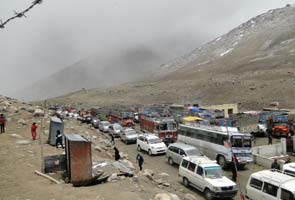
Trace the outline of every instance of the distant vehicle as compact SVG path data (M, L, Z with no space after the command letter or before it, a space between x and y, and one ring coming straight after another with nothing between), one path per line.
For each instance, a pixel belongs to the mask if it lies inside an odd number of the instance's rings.
M202 156L201 152L195 147L193 146L182 143L173 143L169 145L167 151L166 150L166 155L168 159L168 162L170 165L177 164L179 165L183 157L192 156Z
M192 186L200 191L204 193L206 200L210 200L214 198L233 198L237 193L237 185L232 181L223 175L222 168L216 162L204 157L194 156L189 157L184 157L179 167L179 175L182 179L183 184L187 187Z
M144 150L145 151L151 156L157 154L161 154L166 153L167 147L163 141L158 137L153 134L142 134L144 135L140 135L137 139L137 147L138 151Z
M116 123L114 124L112 124L110 125L108 130L109 134L114 136L115 137L119 137L121 133L123 130L122 126L120 124Z
M283 173L287 174L291 176L295 177L295 164L293 161L292 163L284 164L283 167Z
M228 163L231 163L233 154L235 155L238 161L239 167L243 168L247 163L252 163L253 161L251 145L251 134L246 134L240 133L237 128L233 127L212 126L202 125L193 123L186 125L180 125L178 131L178 141L184 143L197 147L203 154L214 160L217 160L218 164L225 168L226 168Z
M111 124L107 121L100 121L99 124L99 130L103 132L108 132L109 131L109 127Z
M148 116L144 114L140 114L139 118L140 122L140 127L142 131L147 132L153 133L163 140L163 142L167 143L167 144L176 142L177 138L177 128L175 120L173 118L165 117L160 117L156 118Z
M92 120L92 117L90 116L85 116L83 117L81 122L83 123L90 124Z
M272 130L272 134L277 137L282 137L280 136L286 137L288 136L290 131L289 129L289 125L286 123L274 123Z
M246 187L246 198L252 200L256 199L259 200L295 200L295 181L294 177L282 173L277 171L268 170L264 170L251 174Z
M94 117L93 119L92 117L91 124L92 124L94 128L98 128L100 120L99 119Z
M120 137L123 142L125 142L125 144L134 143L136 143L137 137L138 139L138 134L134 129L130 128L125 128L121 133Z

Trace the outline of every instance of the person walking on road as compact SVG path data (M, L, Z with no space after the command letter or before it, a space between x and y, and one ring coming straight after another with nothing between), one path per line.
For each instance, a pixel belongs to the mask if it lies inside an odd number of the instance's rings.
M139 153L138 153L136 158L136 162L138 163L140 170L141 172L142 170L142 166L144 162L143 156Z
M61 130L57 130L56 139L56 147L57 149L59 144L60 144L62 148L63 149L64 149L62 135L60 131Z
M32 140L36 140L37 136L37 129L38 127L35 122L34 122L31 127Z
M272 136L270 132L268 134L268 145L272 145Z
M231 168L232 174L232 181L236 182L237 180L237 171L238 161L235 155L233 155L232 158Z
M0 117L0 133L5 133L6 118L5 118L4 114L1 114Z
M119 151L116 147L114 147L115 153L115 160L117 161L121 159L121 157Z
M114 134L111 134L111 142L114 146L115 144L115 139Z

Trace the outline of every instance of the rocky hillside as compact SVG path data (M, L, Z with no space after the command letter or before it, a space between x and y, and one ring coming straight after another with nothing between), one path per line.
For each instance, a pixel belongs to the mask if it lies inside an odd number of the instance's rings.
M123 103L127 104L140 103L169 102L198 102L202 104L229 103L235 102L240 104L242 108L258 108L272 101L279 101L282 106L295 107L295 89L295 7L290 5L283 8L272 10L253 18L226 34L214 40L195 50L189 54L181 57L170 63L161 66L151 77L139 83L127 84L105 90L99 90L81 91L55 100L63 102L81 102L91 104L102 104Z
M147 72L172 59L175 52L168 52L167 49L157 50L144 46L139 46L135 48L131 48L112 50L105 50L102 52L97 53L74 64L50 76L46 79L38 82L29 87L18 92L17 97L20 98L24 98L28 100L39 100L57 96L82 89L83 88L103 88L120 84L126 82L139 80L146 77Z

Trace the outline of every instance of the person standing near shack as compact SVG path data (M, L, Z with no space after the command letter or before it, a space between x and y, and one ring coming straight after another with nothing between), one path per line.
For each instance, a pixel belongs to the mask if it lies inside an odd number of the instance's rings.
M4 114L1 114L0 117L0 133L5 133L6 118L5 118Z
M238 161L235 155L233 155L232 158L231 168L232 172L232 181L236 182L237 180L237 171Z
M280 166L278 162L277 163L277 159L274 159L274 161L271 165L271 169L274 170L280 170Z
M119 151L116 147L114 147L115 153L115 160L118 161L121 157Z
M63 149L64 149L62 135L60 131L61 130L57 130L56 139L56 147L57 149L59 144L60 144L62 148Z
M272 136L271 131L268 131L268 145L272 145Z
M32 140L36 140L37 136L37 129L38 127L35 122L34 122L31 127Z
M137 161L140 169L140 171L142 171L142 166L144 162L143 156L139 153L138 152L136 159L136 163Z

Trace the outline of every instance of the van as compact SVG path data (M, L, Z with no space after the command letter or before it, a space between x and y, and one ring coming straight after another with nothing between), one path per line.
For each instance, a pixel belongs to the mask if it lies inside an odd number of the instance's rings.
M222 167L215 162L211 160L206 157L200 156L191 156L189 157L184 157L179 167L179 175L182 179L183 184L187 187L191 186L195 188L204 193L206 199L209 200L216 198L233 198L237 193L237 185L232 181L223 175Z
M171 165L175 164L179 165L183 157L190 156L202 156L202 155L199 150L196 147L189 145L181 143L173 143L168 146L168 148L166 154L168 161L169 164Z
M279 171L271 170L264 170L251 174L246 187L246 198L252 200L295 200L295 178Z
M283 173L287 174L291 176L295 177L295 164L293 161L292 163L288 163L283 165Z

